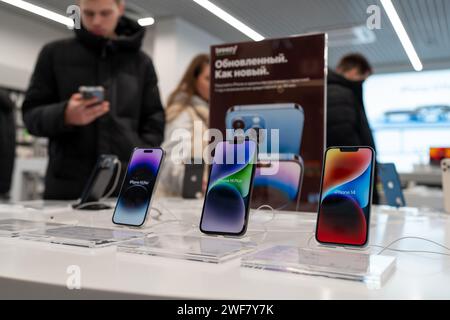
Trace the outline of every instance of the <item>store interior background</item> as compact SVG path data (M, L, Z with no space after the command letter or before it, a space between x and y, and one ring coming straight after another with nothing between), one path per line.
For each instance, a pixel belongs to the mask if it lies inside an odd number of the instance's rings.
M441 173L440 168L429 166L429 147L450 147L450 111L437 115L432 110L421 120L411 120L407 114L419 107L441 105L450 106L450 0L394 0L395 6L423 65L423 71L415 72L387 16L378 0L240 0L214 0L215 4L253 28L267 38L274 38L314 32L327 32L329 36L329 67L333 68L341 56L351 52L361 52L374 65L375 73L365 84L365 102L370 124L375 133L379 162L394 162L400 172L408 206L425 206L442 209ZM17 105L17 155L11 197L12 201L39 199L43 191L43 176L46 166L46 140L33 137L27 134L21 119L20 106L39 52L43 45L51 41L71 36L73 31L68 30L65 26L11 6L0 1L0 86L9 90ZM191 0L147 0L135 1L127 0L127 14L132 17L154 17L155 24L148 26L143 50L152 57L159 79L160 92L164 102L175 87L189 62L196 54L209 51L210 45L232 42L249 41L248 37L214 16ZM32 3L63 14L74 0L30 0ZM369 30L366 25L369 15L366 8L375 4L381 8L381 29ZM388 113L391 111L403 111L399 113Z

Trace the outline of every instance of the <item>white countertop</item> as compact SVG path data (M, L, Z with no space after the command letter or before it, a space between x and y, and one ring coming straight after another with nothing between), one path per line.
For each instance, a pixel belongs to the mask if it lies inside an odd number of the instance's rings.
M223 299L450 299L450 256L420 253L403 253L387 251L383 254L397 256L397 267L390 279L379 289L371 289L364 283L337 279L241 268L239 259L217 265L199 262L117 252L115 246L96 249L82 248L0 237L0 298L152 298ZM402 236L419 236L450 246L450 215L416 210L397 210L378 207L373 209L370 244L385 245ZM260 233L252 240L266 244L279 244L302 245L310 239L315 226L315 213L276 213L274 219L270 221L272 214L267 212L258 212L250 215L249 234L268 229L267 234L262 238ZM17 206L0 205L0 219L11 217L73 223L94 226L112 226L110 221L112 210L99 213L86 212L76 213L67 207L53 206L32 210ZM197 224L201 211L201 202L175 199L160 199L153 206L172 212L163 218L172 220L176 217L191 225ZM432 244L417 240L404 240L394 248L435 251L450 253ZM68 290L66 284L68 277L67 268L72 265L79 266L81 271L81 290ZM154 232L177 232L178 221L155 227ZM151 218L147 226L152 227L155 223ZM374 253L381 249L372 248Z

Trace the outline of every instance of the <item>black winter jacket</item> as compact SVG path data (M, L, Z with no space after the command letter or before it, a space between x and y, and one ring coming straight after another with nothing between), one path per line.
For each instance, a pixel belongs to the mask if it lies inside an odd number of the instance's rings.
M15 129L14 105L5 91L1 90L0 93L0 194L5 194L9 192L11 185L11 181L15 156L15 138L16 134Z
M350 81L332 71L329 71L328 79L327 112L327 146L369 146L375 149L375 145L371 130L368 122L364 107L363 100L362 84L357 82Z
M23 106L23 119L31 135L49 137L49 163L46 175L44 199L75 199L79 197L98 156L102 154L116 154L125 165L134 147L151 147L158 146L162 143L164 132L165 117L158 90L156 73L151 59L140 49L145 30L135 22L122 17L116 30L118 36L114 41L93 35L83 28L75 31L77 37L50 43L45 46L40 53ZM64 114L68 99L83 85L92 86L102 85L105 89L105 99L110 102L110 112L86 126L69 127L64 124Z
M362 83L349 81L335 72L330 70L328 75L327 102L327 146L369 146L376 150L375 144L365 111L363 100L363 88ZM374 177L373 200L375 204L379 203L379 196L376 188L377 176L377 171L375 167Z

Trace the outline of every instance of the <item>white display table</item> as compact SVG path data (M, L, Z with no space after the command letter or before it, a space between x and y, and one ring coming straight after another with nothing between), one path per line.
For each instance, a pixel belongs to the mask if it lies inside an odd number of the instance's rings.
M241 268L239 259L219 264L215 264L118 252L115 246L93 249L30 241L17 238L0 237L0 298L127 298L244 299L450 299L450 256L420 253L404 253L385 251L384 254L398 257L396 269L388 281L379 289L372 289L360 282L253 269ZM432 212L420 212L415 209L400 211L378 207L373 211L370 245L385 245L402 236L420 236L450 246L450 216ZM270 212L256 212L251 215L249 229L252 239L262 245L295 245L310 242L315 226L315 213L276 213L273 220ZM112 210L100 212L75 212L60 204L29 209L19 206L0 205L0 219L13 218L37 219L61 223L74 223L92 226L110 227ZM183 227L197 225L201 211L201 202L172 199L160 199L154 203L154 207L170 209L171 215L164 214L164 219L183 219ZM417 240L406 240L396 244L395 248L447 252L443 249L429 243ZM74 269L70 266L79 268L81 289L68 290L67 284ZM155 227L154 232L166 233L177 232L178 222L168 222ZM372 247L373 253L381 249ZM153 220L149 225L159 223Z

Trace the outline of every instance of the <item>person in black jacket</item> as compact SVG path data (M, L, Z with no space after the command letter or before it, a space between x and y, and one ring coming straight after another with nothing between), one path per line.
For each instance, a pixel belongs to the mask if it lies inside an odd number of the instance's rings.
M9 97L7 92L3 90L0 90L0 198L6 198L11 186L11 182L13 170L15 155L16 133L15 128L14 105Z
M152 61L140 48L144 36L145 30L134 21L123 16L125 3L121 0L80 0L82 28L75 30L75 38L48 43L40 52L23 106L23 119L31 135L49 137L49 163L46 174L44 199L75 199L79 197L98 156L102 154L116 154L123 163L122 177L127 162L134 147L155 147L162 143L164 133L165 117L157 84L157 78ZM105 102L93 105L94 100L84 100L78 92L79 86L103 86L105 90Z
M373 70L366 58L358 54L349 54L341 59L337 67L336 72L329 70L328 78L327 99L327 146L369 146L376 150L374 139L369 124L366 114L363 99L363 82L372 74ZM376 186L377 176L375 171L373 200L374 204L379 202Z

